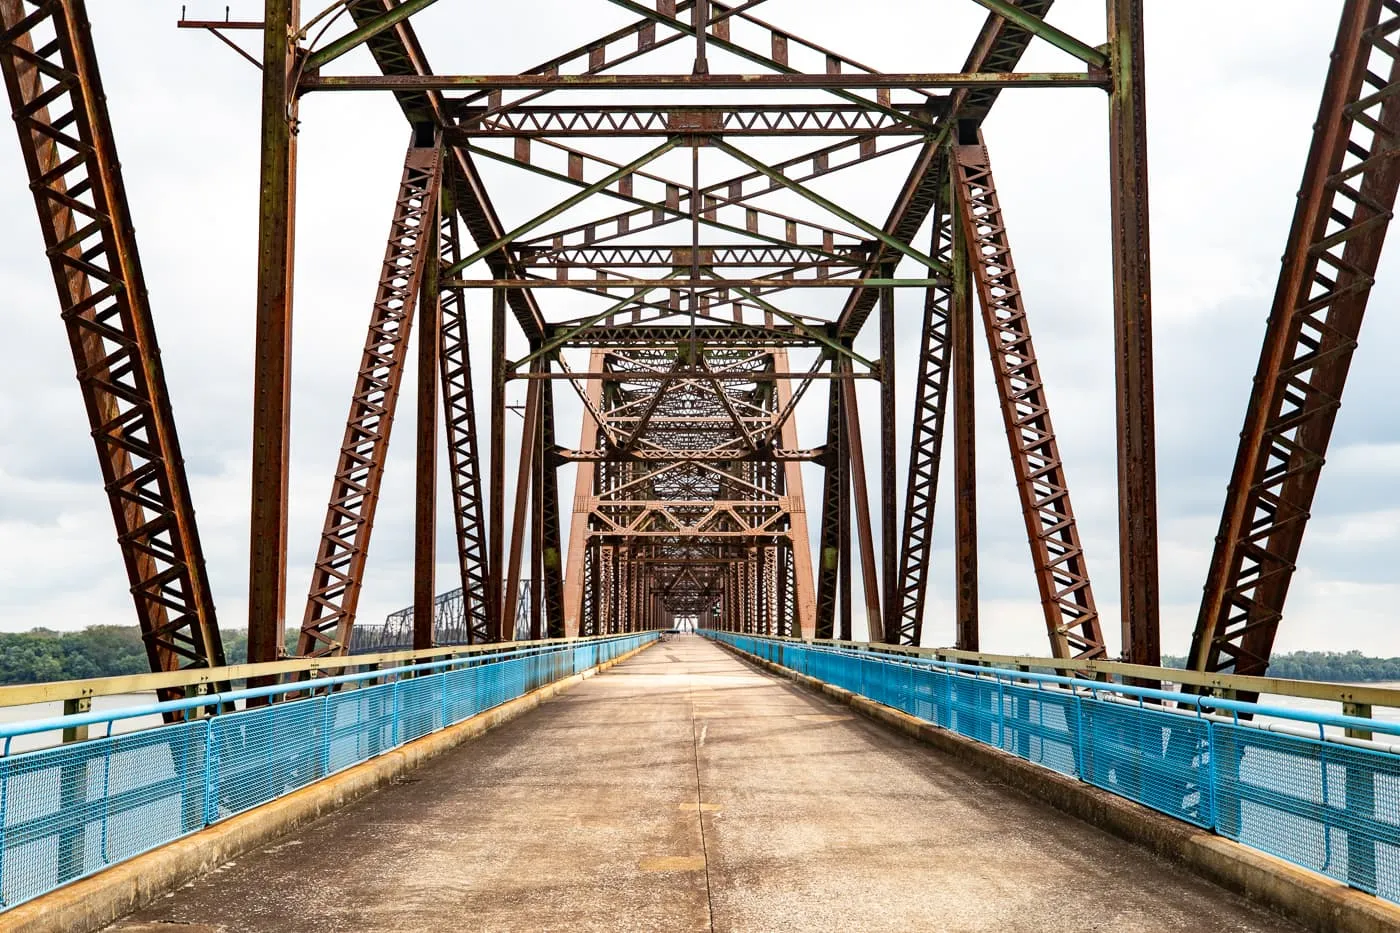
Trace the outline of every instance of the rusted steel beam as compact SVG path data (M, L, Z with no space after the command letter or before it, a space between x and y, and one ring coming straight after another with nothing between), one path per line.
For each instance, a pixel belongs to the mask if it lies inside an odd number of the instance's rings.
M452 165L451 200L473 241L478 244L496 242L506 230L496 213L470 155L457 147L447 152L447 161ZM431 74L431 69L409 21L403 20L369 38L365 44L383 74L407 77ZM425 124L446 127L452 122L446 116L441 95L435 92L405 90L394 93L396 99L410 125L419 127ZM544 317L532 295L522 290L511 290L507 296L508 303L527 339L538 339L544 327ZM392 0L347 0L346 9L358 27L378 21L379 17L396 9ZM497 252L486 259L493 275L505 278L521 278L509 255Z
M254 346L248 642L248 661L255 663L275 660L285 651L288 478L290 443L290 388L296 183L298 102L294 86L295 53L291 38L299 27L299 0L265 0L262 82L258 273Z
M538 535L534 548L538 555L542 607L547 638L565 638L563 559L561 547L561 531L558 483L558 469L561 462L556 452L554 393L551 383L542 382L540 417L540 462L537 495L539 502Z
M409 345L409 337L425 267L436 258L436 212L441 190L442 156L434 141L423 147L416 138L407 151L362 357L355 380L347 424L335 474L298 643L298 656L311 657L347 653L356 615L391 431Z
M880 385L879 428L881 544L881 586L882 626L879 642L891 641L898 624L898 604L896 570L898 560L896 452L895 447L896 419L895 379L896 375L895 292L887 288L881 295L879 326L880 354ZM856 382L847 381L853 392ZM872 630L871 641L876 640Z
M881 593L877 572L877 555L875 550L868 481L865 466L864 448L855 383L843 380L832 385L841 387L843 394L845 443L849 462L849 472L855 523L855 543L859 546L862 580L862 589L868 638L872 642L885 642L885 630L882 616ZM851 544L843 537L843 545L849 548Z
M589 611L596 607L596 602L589 603L590 585L597 581L591 571L597 570L590 557L592 550L586 543L589 510L586 497L596 494L597 468L592 459L578 458L563 595L565 629L570 638L589 629ZM602 380L587 383L588 404L583 414L579 451L587 455L599 450L601 426L594 420L592 412L598 410L602 400ZM604 351L596 348L590 351L589 375L603 375Z
M505 390L506 318L506 290L498 289L492 292L491 393L489 406L490 418L489 534L490 548L488 563L495 572L488 578L489 608L489 639L497 641L505 618L504 570L505 566L505 499L506 453L505 428L506 406Z
M899 242L909 243L923 225L940 193L941 180L938 174L940 151L960 125L965 132L976 131L1001 92L998 86L958 88L951 93L945 116L939 122L939 131L925 142L885 223L883 230ZM988 17L962 68L963 72L1014 70L1033 38L1032 32L994 13ZM849 340L859 332L875 303L879 293L869 288L856 288L848 299L839 319L839 334ZM1027 14L1043 20L1055 0L1020 0L1017 6ZM893 256L884 246L871 257L870 270L881 269Z
M539 416L541 388L547 388L544 383L530 382L528 388L525 405L520 449L517 455L517 475L514 487L514 508L509 545L503 608L497 640L504 642L514 640L514 622L516 618L521 579L521 560L529 515L528 507L536 447L539 442Z
M975 382L972 371L975 321L973 303L973 287L966 227L957 217L950 216L949 236L951 249L949 264L953 271L948 316L947 366L951 369L954 448L956 646L963 650L980 651L975 404ZM948 211L958 210L958 202L949 189Z
M429 216L425 218L424 269L421 277L418 316L417 403L415 407L416 440L413 646L420 651L433 646L436 611L436 573L438 418L439 409L438 380L441 374L442 324L442 293L439 283L439 260L441 253L441 194L440 185Z
M571 246L554 248L538 245L516 248L517 261L521 268L655 268L675 271L688 269L693 248L690 244L676 245ZM702 243L699 247L699 264L702 269L775 266L802 269L813 267L837 271L863 264L870 250L863 246L838 247L815 243L782 245ZM829 257L833 249L838 252L838 259Z
M225 660L122 176L83 0L37 3L26 0L0 0L0 63L68 337L148 661L154 672L224 664Z
M1193 670L1258 675L1266 671L1314 497L1400 183L1400 51L1394 40L1400 25L1400 3L1395 0L1349 0L1345 4L1252 391L1188 662Z
M925 293L911 443L903 520L903 543L900 551L897 584L897 606L892 624L887 627L887 638L897 644L920 645L932 551L940 464L947 408L948 358L951 302L956 288L956 279L930 286ZM944 180L945 193L934 217L930 253L952 269L952 241L959 236L949 206L948 169L946 163L937 171Z
M737 106L678 105L657 107L635 106L521 106L498 114L483 106L462 106L451 111L458 122L444 133L448 143L457 144L476 138L582 138L597 137L618 138L679 135L769 136L792 137L846 135L924 135L931 131L935 110L929 103L890 105L900 117L883 110L855 105L814 105L792 104Z
M986 147L978 131L975 142L955 146L957 212L967 240L982 311L984 329L993 360L998 394L1052 652L1055 657L1106 657L1106 648L1044 387Z
M529 289L586 289L595 294L616 298L626 296L607 294L610 289L662 288L681 291L700 288L713 292L717 303L728 300L726 289L748 289L757 294L816 289L848 289L854 286L877 288L925 288L938 283L938 279L878 277L868 278L834 277L801 278L797 277L730 279L716 277L698 278L636 278L599 272L588 278L566 279L531 278L519 279L448 279L454 287L482 289L499 287Z
M1107 0L1113 86L1110 95L1110 188L1112 209L1117 459L1119 519L1120 606L1123 660L1153 666L1160 664L1160 615L1150 259L1143 12L1143 0Z
M1099 72L961 72L861 74L760 74L690 75L678 74L513 75L507 74L457 75L367 75L323 76L307 72L298 84L300 92L329 91L382 91L407 92L467 90L582 90L586 89L629 90L691 89L710 90L811 90L964 88L987 89L1024 88L1105 88L1109 80Z
M479 644L491 640L489 582L491 575L487 549L487 527L481 481L482 443L477 429L466 296L463 290L440 284L441 344L439 355L442 404L446 428L447 450L459 572L463 594L463 610L468 644ZM440 262L448 266L461 255L459 224L454 212L443 210L440 229Z
M843 513L846 507L846 474L847 468L846 435L844 428L844 397L840 381L832 381L828 401L826 442L822 459L824 470L816 578L814 634L816 638L835 638L841 551L848 545L843 535ZM839 361L832 364L837 367L842 365Z

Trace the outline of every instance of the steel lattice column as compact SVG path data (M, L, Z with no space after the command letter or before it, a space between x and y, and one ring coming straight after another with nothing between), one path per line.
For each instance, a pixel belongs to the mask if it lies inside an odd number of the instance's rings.
M458 547L457 552L467 627L466 639L469 644L479 644L491 640L488 583L490 572L487 556L487 530L482 497L480 437L477 430L466 297L463 288L442 287L440 303L441 323L440 373L454 520ZM440 239L442 265L451 265L461 258L458 220L451 212L443 212Z
M1258 675L1266 671L1396 197L1400 168L1395 152L1400 135L1400 51L1394 40L1400 25L1400 4L1393 0L1347 0L1344 10L1248 408L1191 650L1192 669Z
M317 656L346 653L355 618L386 456L408 348L413 316L425 265L436 258L436 214L441 182L441 153L435 144L419 147L416 140L408 148L363 354L357 376L298 644L299 656Z
M958 212L967 238L1015 474L1052 651L1055 657L1105 657L1106 650L1047 400L986 147L978 131L975 142L956 146Z
M155 671L225 663L141 265L83 0L39 3L0 0L0 61L88 417L150 666Z

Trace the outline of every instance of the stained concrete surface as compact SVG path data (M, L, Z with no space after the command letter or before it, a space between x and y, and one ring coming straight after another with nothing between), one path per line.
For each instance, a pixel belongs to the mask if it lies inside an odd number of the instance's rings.
M677 636L425 767L404 781L323 818L295 835L237 859L111 927L113 933L165 933L175 924L189 933L360 931L949 931L1293 931L1299 929L1106 833L1041 805L944 756L742 662L696 636Z

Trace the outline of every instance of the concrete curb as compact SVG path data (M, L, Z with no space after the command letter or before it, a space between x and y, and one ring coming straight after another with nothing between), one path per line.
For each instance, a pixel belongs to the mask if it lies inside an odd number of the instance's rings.
M250 850L256 848L384 786L435 757L533 709L554 696L658 643L652 641L587 671L544 686L490 710L412 742L276 800L36 898L0 915L0 931L19 933L91 933L156 900L160 896Z
M992 775L1018 791L1155 853L1214 883L1320 933L1381 933L1400 930L1400 907L1235 842L1197 828L1120 797L918 719L903 712L719 642L715 642L742 659L829 698Z

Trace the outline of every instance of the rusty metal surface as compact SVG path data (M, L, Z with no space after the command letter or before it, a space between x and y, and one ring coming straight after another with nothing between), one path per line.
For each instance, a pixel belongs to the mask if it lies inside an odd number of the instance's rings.
M912 434L903 515L903 530L897 581L897 619L886 631L887 641L904 645L921 645L933 539L933 530L939 473L948 407L950 313L955 283L951 281L926 289L915 391ZM935 209L930 255L952 266L954 239L963 235L955 229L947 192ZM946 162L938 169L948 193L949 169Z
M1260 675L1266 671L1297 560L1400 182L1396 148L1400 135L1400 49L1394 44L1400 13L1397 0L1347 0L1343 13L1252 391L1191 650L1190 667L1199 671Z
M954 147L959 218L966 235L1007 436L1051 648L1054 657L1105 657L1106 649L1043 382L987 151L978 132L978 142Z
M313 657L346 653L355 618L396 406L409 347L409 337L425 266L436 257L436 217L442 177L442 162L439 147L410 145L396 197L380 280L373 303L365 346L353 389L349 416L333 482L298 643L298 656Z
M440 291L441 341L439 357L443 414L446 423L447 457L457 549L457 561L463 595L468 644L479 644L490 640L488 583L490 572L487 556L487 533L481 479L481 441L477 430L467 298L463 290L443 284ZM441 217L440 258L444 266L456 262L461 256L459 221L450 210Z
M80 0L40 3L23 0L0 0L0 61L65 326L141 632L152 671L223 665L224 656L138 251L84 3Z

